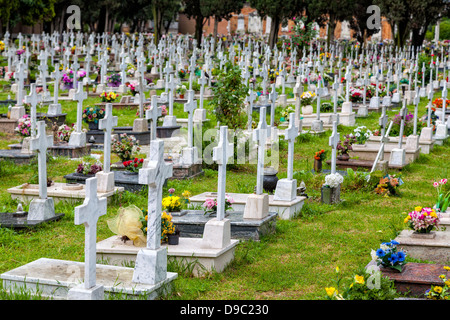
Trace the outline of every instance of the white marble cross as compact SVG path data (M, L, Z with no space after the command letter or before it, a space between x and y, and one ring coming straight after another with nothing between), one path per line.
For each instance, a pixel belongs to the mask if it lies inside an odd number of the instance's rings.
M19 62L19 63L16 70L18 82L17 95L17 100L16 104L19 106L22 106L23 104L23 96L24 86L25 72L26 68L24 63L23 62Z
M93 177L86 180L85 187L85 199L82 205L75 207L75 217L74 221L75 225L85 224L85 266L84 285L85 289L90 289L96 285L96 253L97 231L97 225L99 217L105 215L107 211L107 198L103 197L99 198L97 194L97 178Z
M39 199L47 199L47 149L53 145L53 139L52 135L46 135L46 125L44 120L38 122L38 135L30 140L30 151L37 151L38 155L38 165L39 187Z
M188 95L188 99L187 103L184 104L184 112L188 112L188 148L194 147L193 146L193 114L195 110L197 107L197 102L194 98L194 90L189 90L187 91Z
M288 142L288 154L287 173L287 177L288 181L293 179L293 174L294 152L294 145L296 137L299 135L298 128L295 124L295 113L290 113L289 116L289 124L288 128L284 131L285 136L285 140L289 141Z
M87 92L84 92L82 83L78 83L78 88L73 97L73 101L77 101L77 111L76 132L80 133L82 129L82 115L83 109L82 111L83 105L83 101L87 99Z
M228 126L220 126L220 137L219 141L218 146L213 148L213 159L218 165L218 179L217 202L217 220L222 221L225 216L225 202L226 180L226 166L229 158L233 156L233 143L228 142Z
M270 120L270 127L273 128L274 126L275 117L276 99L277 101L278 94L275 87L275 83L274 82L271 86L272 88L271 92L269 94L269 100L271 101Z
M30 85L30 93L29 95L25 97L25 103L29 103L31 105L30 109L31 133L31 137L35 137L36 135L36 123L37 119L36 114L36 107L37 105L40 101L40 94L39 96L36 92L35 82Z
M104 131L104 144L103 142L104 150L104 161L103 172L108 173L110 172L110 166L111 144L111 136L113 128L118 125L118 117L112 115L112 106L111 102L106 104L105 117L99 120L99 129Z
M155 140L156 139L157 123L158 117L160 117L162 113L162 111L161 107L158 107L157 102L157 95L153 95L151 98L151 109L146 110L145 116L146 120L151 120L151 140Z
M389 142L389 133L392 127L393 123L393 121L391 121L388 128L385 133L381 137L380 143L380 147L376 157L373 163L370 173L374 172L376 168L378 163L380 160L384 160L384 148L385 144Z
M383 104L382 109L382 113L379 119L379 125L381 128L381 136L384 136L385 131L387 122L388 122L388 115L386 113L386 108Z
M329 138L329 147L330 145L332 149L331 166L331 172L332 174L336 173L336 162L337 146L340 140L340 135L337 131L337 128L339 124L339 114L337 114L337 117L335 121L333 121L333 130L332 134Z
M265 152L266 143L269 133L268 127L266 121L266 107L260 107L260 119L257 128L253 132L253 141L257 142L258 148L257 176L256 194L260 196L263 192L263 184Z
M200 100L199 109L203 109L203 103L204 97L203 99L204 93L204 88L207 83L207 80L205 76L205 73L202 68L201 72L201 76L198 80L198 84L200 84Z
M403 106L400 112L401 119L400 126L399 138L398 147L400 149L402 148L403 138L404 128L407 114L408 110L406 106L406 99L403 99Z
M54 80L54 92L53 103L56 104L58 103L59 87L59 83L62 76L62 74L59 69L59 64L58 62L55 66L55 68L54 72L51 73L51 76Z
M251 131L252 125L252 120L253 104L256 98L256 96L255 92L251 89L249 90L249 94L246 98L247 103L248 102L247 116L248 118L247 124L247 128L250 132Z
M415 109L414 114L414 124L413 135L417 135L417 121L418 105L420 101L420 97L419 93L420 89L417 85L415 88L415 96L413 100L414 108Z
M166 179L172 177L173 171L173 164L164 162L164 144L163 140L153 140L150 142L149 161L146 167L139 170L139 184L148 185L148 210L147 233L147 249L158 249L161 245L161 223L162 201L162 189Z

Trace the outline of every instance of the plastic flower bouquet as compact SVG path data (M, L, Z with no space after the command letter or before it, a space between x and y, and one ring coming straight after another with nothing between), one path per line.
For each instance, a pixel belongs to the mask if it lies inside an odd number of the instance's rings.
M363 100L363 90L362 90L358 88L351 88L349 94L350 92L350 101L353 102L357 103L358 102L362 102Z
M282 110L281 114L283 121L289 119L289 114L295 112L295 108L291 105L288 105L287 107Z
M111 151L116 154L117 154L121 161L125 161L130 160L132 155L133 151L140 151L141 149L138 143L138 142L134 136L129 136L125 133L124 133L120 135L119 139L117 139L113 138L112 140Z
M391 268L401 272L403 267L406 263L405 258L406 260L406 253L403 251L397 249L398 242L394 240L390 242L381 244L379 249L371 251L372 259L376 261L377 265L387 268Z
M329 174L326 176L325 177L325 182L324 186L326 187L333 188L337 188L343 181L343 176L338 173L333 173L335 174Z
M326 158L326 151L323 149L320 150L316 152L315 151L314 159L317 160L324 161Z
M135 81L133 81L129 83L128 86L130 90L132 95L135 96L138 91L137 92L138 83Z
M178 196L169 195L169 196L162 199L162 205L163 209L168 211L171 212L176 212L181 210L182 206L181 198Z
M110 93L103 92L100 96L100 97L102 100L102 102L106 102L110 103L115 101L118 97L118 95L114 92L108 92Z
M130 172L137 173L139 170L143 165L144 159L140 159L136 158L133 160L124 161L123 164L126 170Z
M410 229L411 229L418 233L429 233L435 228L439 227L440 218L440 214L435 211L434 209L430 208L415 207L414 211L408 213L407 217L404 219L404 223L407 223Z
M75 129L73 125L71 127L65 124L62 124L62 125L58 127L57 134L58 139L61 141L69 142L70 135L74 130Z
M93 122L98 124L98 120L103 119L105 115L105 111L104 109L99 107L100 106L95 106L93 107L86 107L83 111L82 120L86 123Z
M119 87L121 83L121 76L118 74L113 74L109 76L108 76L106 80L107 84L107 86L114 87Z
M434 182L433 185L437 191L438 197L437 201L435 206L437 211L442 212L446 212L447 209L449 205L450 199L450 191L449 191L445 194L446 193L442 190L446 184L448 180L446 179L442 179L438 182Z
M382 178L381 178L375 190L376 193L384 196L387 197L391 195L397 195L398 191L397 192L398 187L402 185L403 183L401 177L397 177L394 175L386 175Z
M311 105L316 98L316 94L315 93L310 91L305 91L307 92L303 92L300 96L301 103L303 106L310 105Z
M73 87L73 76L74 78L73 70L69 69L67 69L67 70L63 75L62 79L61 80L63 84L64 89L72 89Z
M187 89L185 85L177 85L176 89L176 93L181 94L179 95L183 95L185 94Z
M100 171L102 171L102 164L99 162L93 163L82 161L84 162L79 163L75 171L77 173L87 175L91 175L95 174Z
M213 213L217 212L217 200L215 199L206 199L202 206L205 208L205 213L203 214ZM225 212L232 208L232 203L233 205L234 201L230 196L226 195L225 196Z
M180 69L178 72L178 75L180 79L184 79L186 75L186 71L184 69Z
M354 129L354 135L358 144L365 144L365 143L369 138L372 134L371 130L367 129L367 127L365 126L361 126Z
M83 80L85 78L87 74L85 70L83 69L79 69L81 70L77 71L77 76L79 80Z
M427 299L436 300L448 300L450 297L450 279L444 274L442 274L438 277L442 280L443 284L440 286L436 285L432 285L431 288L426 291L424 295ZM449 271L450 271L450 267L448 266L443 266L444 270Z
M15 130L20 136L25 137L29 137L31 134L31 119L29 115L27 114L26 114L18 120L18 124Z
M161 214L161 243L167 241L168 239L168 235L171 234L175 233L175 226L172 221L172 216L164 211ZM141 226L141 230L145 236L146 234L147 236L148 220L148 210L144 209L142 209L142 217L140 217L139 221Z
M344 136L345 140L343 142L339 141L336 147L338 155L344 155L348 154L349 151L352 150L352 145L357 141L355 136L353 134L349 134Z

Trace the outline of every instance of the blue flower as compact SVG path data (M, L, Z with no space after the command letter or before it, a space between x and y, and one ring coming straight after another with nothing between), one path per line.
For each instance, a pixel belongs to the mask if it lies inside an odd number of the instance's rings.
M394 240L392 240L391 243L391 245L399 245L399 242L398 242Z
M390 264L394 264L398 261L398 257L397 254L393 253L395 254L390 255L392 256L388 258L388 262L389 261L392 263Z
M385 254L384 250L382 250L381 248L376 251L376 255L379 257L383 257Z
M404 261L406 256L404 252L402 251L401 251L397 253L397 257L399 262L403 262Z

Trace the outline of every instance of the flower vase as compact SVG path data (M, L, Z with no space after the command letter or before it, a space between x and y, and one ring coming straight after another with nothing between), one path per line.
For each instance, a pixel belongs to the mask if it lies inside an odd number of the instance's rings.
M171 234L167 235L168 240L168 244L171 245L178 245L179 243L179 236L180 238L179 234Z
M348 161L350 157L349 154L340 154L342 155L338 155L337 158L338 160L343 161Z
M322 170L322 160L320 160L314 159L314 170L316 173L320 173Z
M182 99L184 99L184 94L179 94L179 98Z
M325 204L335 204L340 202L340 186L333 188L326 186L322 186L321 191L321 202Z
M88 122L89 130L91 131L95 130L99 130L99 123L97 122L98 123L94 122Z

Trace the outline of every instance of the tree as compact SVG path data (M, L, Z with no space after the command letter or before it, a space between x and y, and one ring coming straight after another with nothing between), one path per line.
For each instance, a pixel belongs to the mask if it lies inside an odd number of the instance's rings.
M154 25L154 34L155 44L157 44L160 38L162 33L162 29L164 20L168 21L167 27L165 28L166 32L171 22L180 9L182 3L178 0L152 0L152 13Z
M197 41L197 46L200 47L201 43L203 30L203 26L206 21L212 14L209 10L204 10L207 8L203 8L203 0L183 0L183 5L182 12L186 14L189 19L193 18L195 21L195 34L194 36Z
M367 8L374 2L371 0L357 0L352 8L352 18L350 21L350 27L355 33L356 38L361 44L365 43L367 38L379 31L379 29L369 28L367 22L368 18L372 15L372 12L367 13Z
M309 18L314 19L321 27L328 25L327 44L330 45L330 42L334 40L334 32L338 21L350 21L352 18L352 9L354 5L356 0L337 0L333 1L323 0L310 0L307 6L309 14Z
M272 49L276 45L278 37L279 28L281 23L295 16L303 13L304 9L304 1L300 0L250 0L250 5L257 10L261 17L270 17L272 20L271 24L271 28L269 36L269 45Z
M449 6L450 6L446 0L378 0L374 2L381 8L381 15L386 17L392 26L397 26L396 45L402 47L405 43L411 31L412 37L412 45L418 46L422 44L428 27L436 22L440 17L449 15Z

